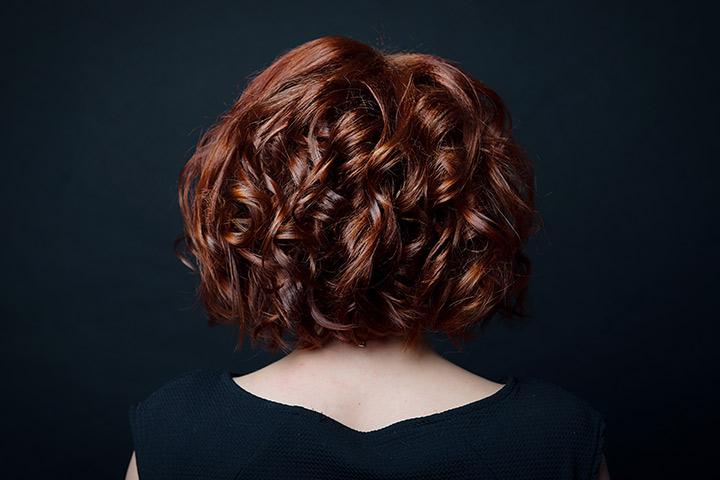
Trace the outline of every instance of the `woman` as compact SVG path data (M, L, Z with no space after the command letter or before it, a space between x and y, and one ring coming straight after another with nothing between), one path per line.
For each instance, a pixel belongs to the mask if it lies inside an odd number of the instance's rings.
M496 383L450 363L433 350L426 338L428 332L444 333L457 347L472 336L472 328L496 314L523 317L531 263L521 249L539 224L533 202L533 168L520 147L512 140L510 116L497 94L446 59L418 53L387 53L347 38L333 36L315 39L284 54L251 81L238 100L203 137L180 176L179 195L188 253L177 255L200 276L199 294L212 322L234 324L255 343L288 355L263 368L240 375L224 371L196 370L175 379L129 410L135 448L127 473L127 479L204 478L395 478L582 479L608 478L603 455L604 420L591 406L561 388L537 379L508 377Z

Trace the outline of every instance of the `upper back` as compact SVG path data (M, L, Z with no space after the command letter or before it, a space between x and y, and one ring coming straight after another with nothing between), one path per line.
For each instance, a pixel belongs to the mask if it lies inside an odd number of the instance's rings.
M401 478L576 479L593 479L601 460L604 423L599 413L582 400L556 385L533 378L509 378L504 387L489 397L439 413L403 420L369 432L357 431L323 414L300 406L283 404L255 396L234 383L230 373L217 370L193 370L169 382L129 410L140 480L190 477L197 478L329 478L386 479Z

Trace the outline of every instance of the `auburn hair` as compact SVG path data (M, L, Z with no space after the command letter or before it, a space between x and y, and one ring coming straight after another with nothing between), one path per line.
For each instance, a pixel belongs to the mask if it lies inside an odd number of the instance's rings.
M471 336L472 328L497 312L505 317L525 317L530 261L522 250L529 236L537 230L533 168L524 152L513 139L511 116L498 94L448 60L430 54L383 51L347 37L329 36L312 40L284 53L251 79L238 99L200 138L197 147L180 174L178 191L185 232L176 240L176 255L199 276L198 294L212 324L232 324L239 327L238 346L246 335L270 349L319 348L332 339L357 344L379 337L401 336L406 346L414 346L425 330L446 334L456 346ZM187 253L177 251L182 242Z

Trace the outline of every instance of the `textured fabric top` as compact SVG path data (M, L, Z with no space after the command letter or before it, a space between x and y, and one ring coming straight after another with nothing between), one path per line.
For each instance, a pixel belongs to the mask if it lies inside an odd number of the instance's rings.
M140 480L177 479L438 479L553 479L595 479L602 456L605 424L601 415L584 401L558 386L538 379L510 377L502 382L506 385L491 396L443 412L403 420L370 432L355 430L323 414L301 406L284 404L256 396L235 383L230 372L218 370L193 370L167 383L144 400L130 407L129 415Z

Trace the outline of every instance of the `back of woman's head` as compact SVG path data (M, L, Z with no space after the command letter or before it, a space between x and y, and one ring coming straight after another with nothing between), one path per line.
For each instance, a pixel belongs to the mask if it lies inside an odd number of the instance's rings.
M273 350L290 348L289 334L295 348L318 348L333 339L355 343L391 335L414 345L425 331L443 332L454 342L471 337L471 328L498 313L506 317L524 316L531 262L521 250L538 225L533 201L534 183L532 165L512 137L511 117L497 94L446 59L419 53L388 53L344 37L322 37L290 50L253 78L235 104L204 134L180 176L179 199L185 224L184 241L190 255L178 254L199 276L198 294L212 322L238 325L241 344L244 334Z

